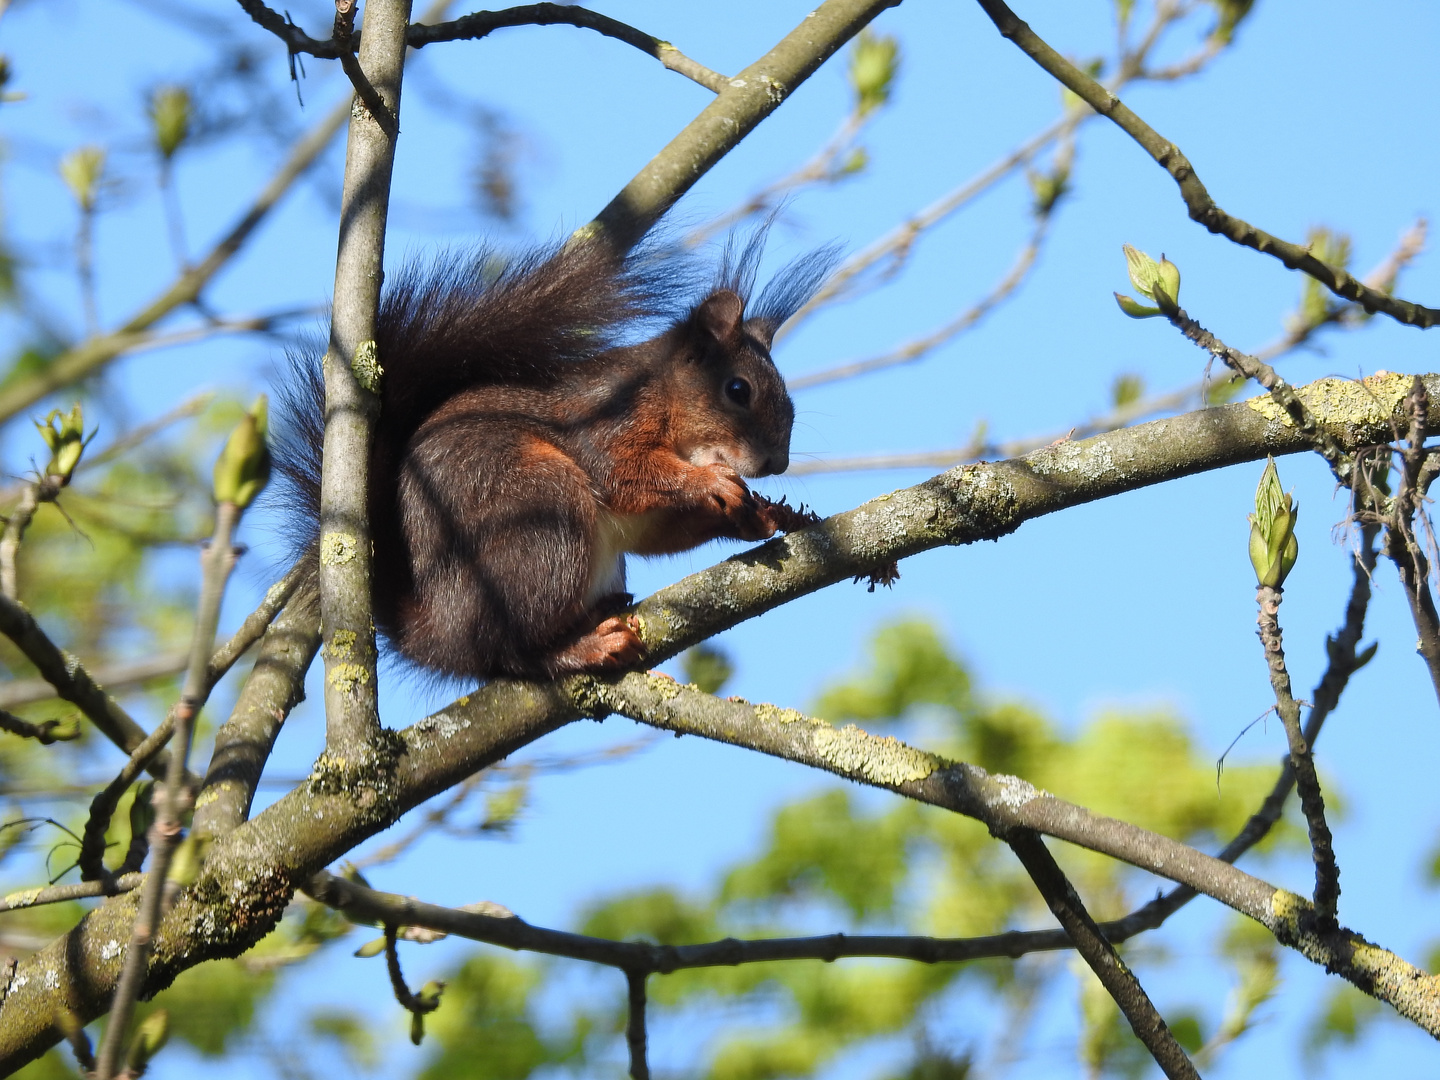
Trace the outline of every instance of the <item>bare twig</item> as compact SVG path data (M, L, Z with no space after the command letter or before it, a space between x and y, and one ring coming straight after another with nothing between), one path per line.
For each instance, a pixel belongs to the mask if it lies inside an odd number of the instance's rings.
M1425 661L1438 697L1440 693L1440 619L1431 589L1429 560L1415 529L1416 517L1422 515L1426 490L1435 473L1426 467L1433 459L1424 444L1429 428L1426 414L1430 397L1423 382L1417 379L1405 403L1408 426L1400 453L1400 485L1384 522L1386 526L1385 553L1395 565L1404 588L1417 632L1417 647Z
M980 5L1001 33L1055 79L1128 134L1175 179L1192 220L1238 244L1275 257L1287 268L1304 272L1341 297L1357 302L1368 312L1381 312L1404 324L1426 329L1440 321L1440 310L1395 298L1368 286L1343 269L1321 261L1307 247L1287 242L1223 211L1210 196L1190 162L1176 145L1163 138L1108 90L1061 55L1030 29L1002 0L979 0Z
M646 986L647 972L628 968L625 972L627 983L628 1015L627 1019L626 1038L629 1055L629 1074L633 1080L650 1080L647 1054L646 1009Z
M686 56L669 43L617 20L582 7L557 3L536 3L492 12L480 11L449 22L428 26L416 23L409 27L406 41L411 47L418 48L431 43L464 39L478 39L501 27L566 24L592 30L625 43L653 57L668 69L684 76L715 93L721 92L729 82L725 76L709 69Z
M356 10L356 0L336 0L336 12L332 37L337 44L338 56L341 66L373 120L393 140L398 134L398 119L366 76L357 58L351 41Z
M1125 1016L1136 1036L1145 1046L1167 1077L1199 1080L1199 1074L1134 975L1106 939L1037 833L1028 829L1020 829L1004 836L1076 948Z
M1051 214L1048 209L1038 215L1033 232L1009 270L987 295L956 317L937 329L881 354L787 380L788 389L797 391L916 361L980 323L987 314L1013 294L1032 269L1048 230Z
M179 701L173 710L175 749L169 756L164 793L150 836L151 863L113 1001L97 1070L98 1080L110 1080L116 1073L134 1006L143 988L153 937L162 913L162 903L171 857L182 830L181 817L188 803L186 766L195 717L209 693L209 664L225 586L235 563L231 540L242 509L234 502L221 502L217 508L215 531L210 547L204 556L202 581L188 671Z
M96 371L145 339L148 330L171 312L198 299L209 281L240 249L292 185L313 165L350 113L349 99L339 104L294 144L288 157L248 209L203 258L179 275L163 292L111 333L94 335L66 350L35 374L18 378L0 392L0 422L9 419L54 391Z
M115 876L104 866L105 838L115 810L124 794L174 734L176 710L171 709L156 730L138 747L114 779L93 797L83 833L78 860L82 880L101 880ZM120 872L137 868L149 846L135 851L133 860L128 853ZM141 838L132 837L132 846Z
M130 754L147 738L147 734L120 705L97 684L75 658L58 649L24 607L0 594L0 631L10 638L55 689L60 697L76 705L93 724L125 753Z
M48 719L37 724L0 709L0 729L23 738L31 738L43 745L50 745L58 741L71 741L78 738L81 732L78 725L59 718Z
M1278 610L1282 597L1281 588L1262 585L1257 590L1259 636L1263 645L1276 705L1289 742L1290 761L1299 794L1301 807L1307 822L1315 871L1314 901L1317 917L1329 927L1335 926L1339 886L1339 871L1334 854L1332 837L1325 818L1324 804L1310 746L1301 729L1299 704L1294 699L1283 650L1282 632L1278 620Z
M1289 384L1270 365L1259 359L1232 348L1205 329L1181 308L1177 308L1167 318L1189 340L1221 361L1239 375L1256 381L1269 392L1272 399L1288 416L1302 434L1327 461L1341 483L1350 484L1354 471L1354 459L1331 434L1320 427L1315 417Z
M658 60L664 66L717 93L727 84L726 78L682 54L673 45L615 19L584 8L558 3L537 3L493 11L481 11L447 22L428 25L422 21L411 24L406 31L406 45L417 49L432 43L483 38L497 29L530 25L569 25L592 30L635 47ZM360 35L333 33L329 40L315 39L258 0L239 0L241 6L254 21L281 39L292 54L301 53L325 59L344 59L360 40Z

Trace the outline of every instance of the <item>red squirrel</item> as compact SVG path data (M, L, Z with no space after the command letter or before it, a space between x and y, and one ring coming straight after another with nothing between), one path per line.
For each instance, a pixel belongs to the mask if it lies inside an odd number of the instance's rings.
M740 250L728 249L717 285L675 314L686 280L674 262L644 252L620 260L596 243L529 252L502 265L486 250L404 273L382 300L377 331L382 405L370 462L370 514L374 552L374 610L377 627L403 658L450 677L554 676L633 666L645 653L634 618L625 616L625 554L658 555L688 550L717 537L759 541L818 519L750 492L744 478L780 474L787 468L794 407L768 351L777 328L815 292L834 261L829 249L796 260L750 301L764 229ZM311 566L316 564L323 393L318 360L300 361L281 397L276 465L300 507ZM673 312L661 333L634 344L623 341L668 308Z

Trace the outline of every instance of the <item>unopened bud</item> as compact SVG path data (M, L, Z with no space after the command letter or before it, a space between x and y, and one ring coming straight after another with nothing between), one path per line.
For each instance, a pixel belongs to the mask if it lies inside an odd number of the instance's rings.
M249 506L269 479L271 461L266 439L268 428L268 398L262 393L230 435L214 469L214 496L217 503L232 503L243 509Z
M383 953L386 947L386 939L382 937L369 941L356 950L353 955L358 958L369 958L377 956Z
M51 457L45 468L45 475L56 479L61 486L68 484L85 448L95 435L93 430L88 438L83 434L83 409L77 402L68 413L62 413L57 409L52 409L43 420L33 422L51 453Z
M898 43L894 37L877 35L865 29L857 37L851 51L849 78L856 95L856 111L861 117L887 103L898 68Z
M1280 589L1298 557L1298 542L1293 532L1299 510L1291 495L1282 491L1273 455L1268 461L1256 491L1254 514L1248 516L1251 526L1249 541L1249 554L1259 585Z
M62 158L59 168L63 179L82 210L88 213L94 209L105 165L106 153L100 146L87 145L73 151Z
M184 87L171 85L157 88L152 96L149 110L154 129L154 135L156 146L164 160L169 161L188 137L191 113L191 100L189 92Z

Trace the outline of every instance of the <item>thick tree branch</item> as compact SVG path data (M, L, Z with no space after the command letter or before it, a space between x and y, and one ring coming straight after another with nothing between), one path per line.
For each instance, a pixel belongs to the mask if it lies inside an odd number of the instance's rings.
M1191 219L1239 244L1275 257L1290 269L1304 272L1341 297L1358 303L1368 312L1381 312L1404 324L1426 329L1440 321L1440 310L1395 298L1368 286L1343 269L1316 258L1307 247L1287 242L1228 214L1217 205L1180 149L1155 131L1107 89L1063 57L1030 29L1002 0L979 0L980 5L1004 37L1010 40L1051 76L1128 134L1175 179Z
M653 727L735 745L817 768L980 820L996 835L1007 840L1023 829L1073 843L1190 887L1261 923L1280 941L1381 1000L1440 1039L1440 981L1350 931L1319 918L1310 902L1179 842L1122 821L1098 815L1038 789L1018 777L1000 775L909 747L892 737L875 737L851 725L839 729L790 709L717 698L655 675L630 674L612 682L579 678L576 697L598 716L613 710Z
M337 758L353 760L366 755L379 734L375 633L371 610L371 545L367 505L369 449L379 405L380 381L386 359L376 354L376 320L383 277L383 256L405 55L404 36L410 13L410 0L368 0L358 61L382 101L367 113L352 113L348 140L329 347L323 361L325 392L323 460L320 499L319 578L325 665L326 750Z
M1227 465L1308 449L1309 444L1268 397L1155 422L1037 451L1023 459L959 468L729 559L663 590L637 606L652 663L782 603L919 551L1002 536L1033 517ZM216 842L198 880L180 899L160 930L147 986L154 991L200 960L241 953L274 925L297 885L422 802L601 705L594 679L544 685L500 679L396 734L391 754L358 765L322 758L307 782ZM1412 1012L1424 1012L1428 977L1343 933L1314 934L1307 902L1180 845L1108 819L1097 819L1014 780L1001 781L955 767L927 777L926 786L947 793L982 784L1016 825L1071 840L1079 827L1066 815L1079 813L1087 838L1117 856L1203 890L1262 921L1313 958L1373 982ZM127 934L134 904L120 896L91 912L74 930L21 964L27 983L12 992L0 1030L0 1072L32 1059L61 1036L53 1012L59 1002L87 1020L104 1011L118 968L107 943ZM1349 451L1387 439L1409 386L1408 376L1376 376L1361 384L1328 379L1297 390L1322 423ZM764 730L815 741L808 724L791 723ZM278 709L295 688L286 685L269 700ZM668 682L665 694L685 692Z

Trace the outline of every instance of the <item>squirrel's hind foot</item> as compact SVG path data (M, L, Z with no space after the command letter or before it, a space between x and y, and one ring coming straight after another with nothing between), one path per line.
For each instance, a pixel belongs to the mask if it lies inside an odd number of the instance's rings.
M640 627L639 621L633 614L608 617L592 630L579 637L549 658L549 665L553 673L558 674L583 671L608 671L634 666L643 658L646 650L639 633Z

